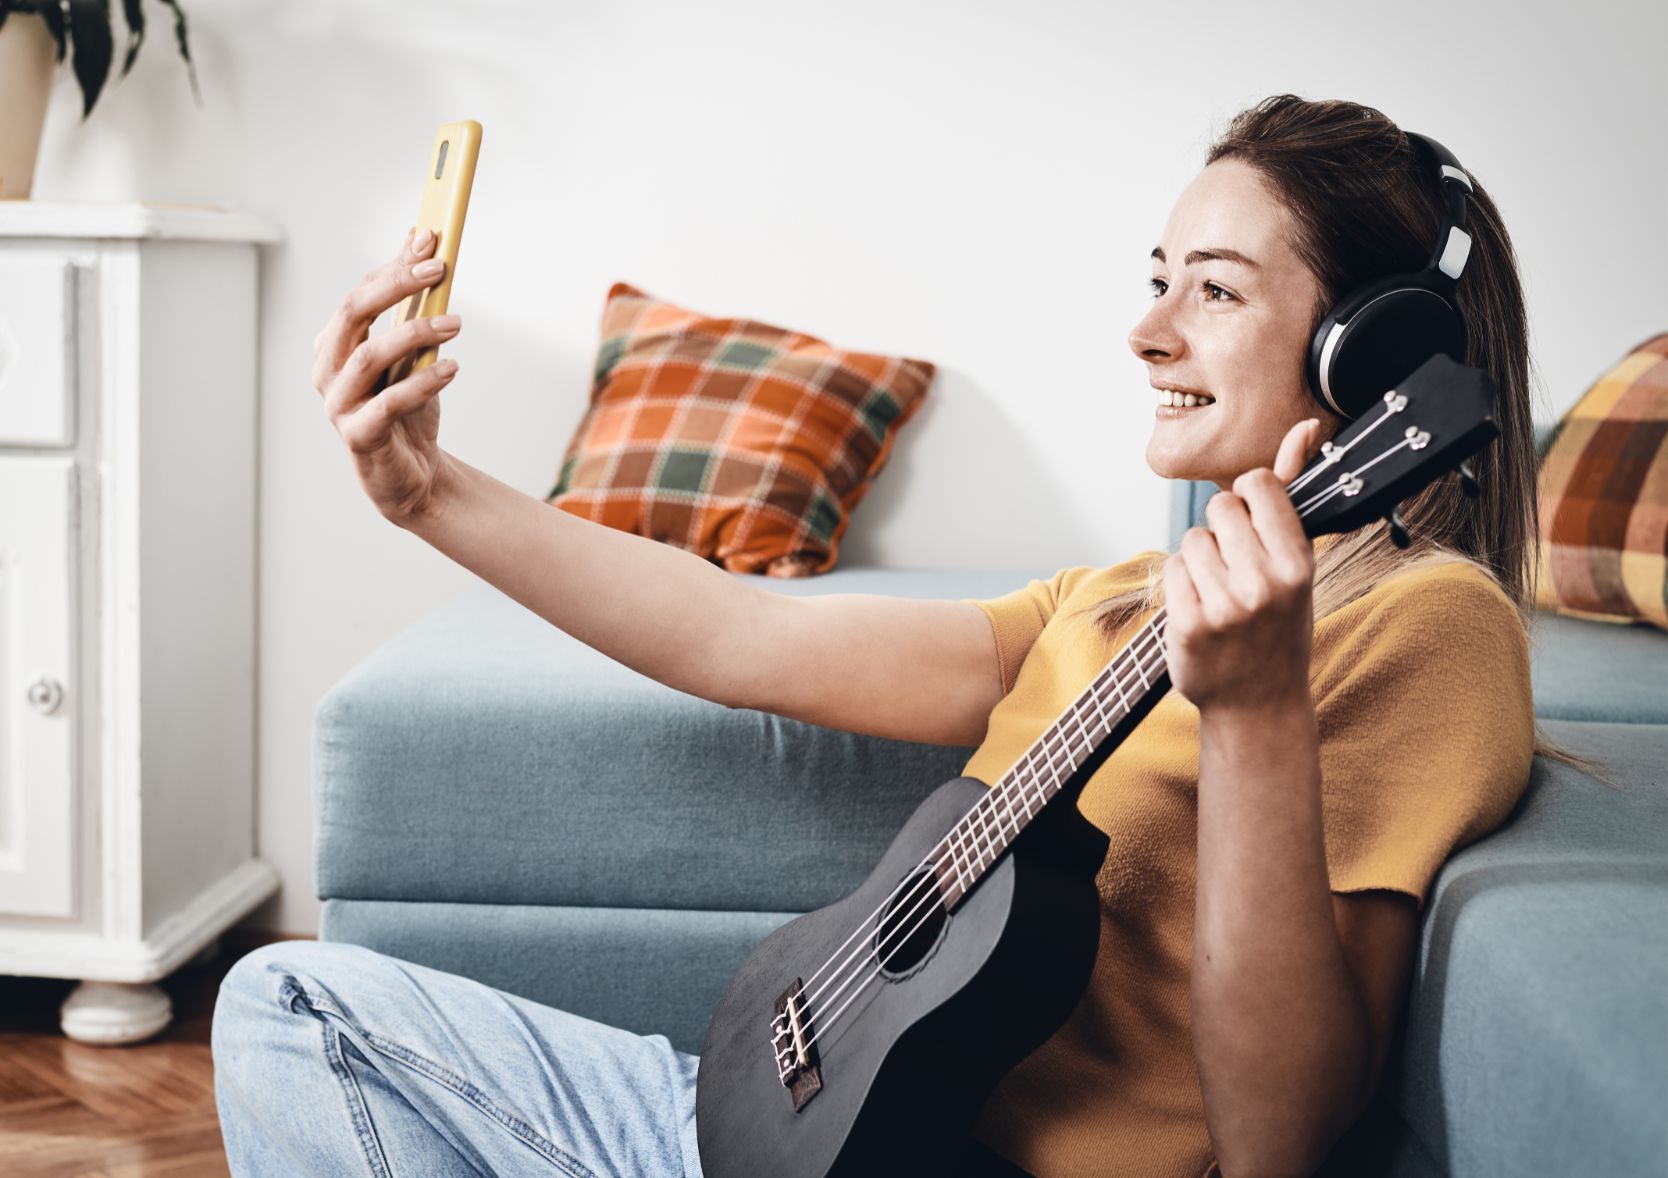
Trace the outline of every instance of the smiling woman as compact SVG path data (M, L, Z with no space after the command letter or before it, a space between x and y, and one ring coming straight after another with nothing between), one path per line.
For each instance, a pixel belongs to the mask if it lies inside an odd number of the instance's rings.
M1001 781L1042 738L1158 606L1170 690L1081 786L1077 809L1110 847L1082 869L1085 927L1099 930L1089 982L1063 1024L934 1144L946 1173L972 1130L966 1165L1054 1178L1111 1173L1162 1178L1313 1172L1367 1104L1383 1071L1412 962L1419 908L1447 855L1498 827L1523 791L1535 742L1526 633L1535 509L1524 305L1509 240L1489 195L1469 176L1471 252L1455 294L1469 330L1464 361L1492 378L1499 439L1476 459L1477 498L1440 479L1402 505L1415 542L1400 550L1374 525L1311 545L1285 486L1343 422L1308 387L1309 342L1343 292L1424 264L1452 193L1404 133L1376 110L1280 94L1240 113L1176 203L1153 254L1153 305L1128 336L1161 399L1146 458L1158 473L1222 486L1178 553L1144 552L1110 568L1069 567L991 600L917 601L856 593L803 599L759 592L686 552L556 512L438 448L439 376L393 409L375 402L371 378L395 357L458 327L435 322L369 338L375 315L424 285L417 242L351 292L315 343L315 384L355 460L381 472L389 517L607 656L707 700L900 739L981 742L963 773L978 785ZM257 951L227 974L213 1028L217 1090L233 1169L241 1174L444 1171L700 1174L712 1159L695 1106L728 1108L724 1079L659 1036L634 1035L354 946L322 944ZM807 1127L859 1088L824 1088L792 987L779 992L799 1054L780 1072L779 1035L748 1041L781 1117ZM746 1107L725 1140L762 1136L764 1111ZM925 1093L949 1087L936 1072L906 1078Z
M1101 875L1102 939L1090 988L1064 1028L1006 1077L982 1111L976 1137L1037 1175L1312 1173L1374 1093L1395 1031L1424 893L1448 854L1500 825L1526 784L1531 753L1583 764L1537 736L1529 693L1525 620L1531 605L1536 509L1524 307L1510 241L1488 194L1469 176L1471 255L1455 294L1470 332L1463 362L1490 374L1501 436L1477 458L1478 498L1441 479L1402 505L1415 542L1399 550L1379 523L1309 545L1284 489L1295 460L1345 425L1311 390L1306 363L1314 332L1345 291L1425 265L1446 209L1438 173L1390 119L1356 104L1276 95L1238 114L1176 203L1152 256L1152 305L1127 337L1160 399L1145 457L1159 475L1217 483L1205 527L1189 530L1178 553L1145 552L1109 569L1073 568L981 605L991 617L1013 685L967 773L999 772L1043 717L1165 606L1164 654L1176 687L1083 789L1078 808L1112 840Z
M1290 243L1290 218L1256 167L1231 157L1208 165L1177 199L1159 245L1152 250L1154 305L1130 333L1130 346L1148 365L1151 384L1159 391L1155 425L1146 452L1149 466L1163 477L1213 481L1226 490L1240 473L1268 463L1285 431L1314 411L1303 384L1303 362L1320 284ZM1329 438L1343 422L1339 418L1324 431Z

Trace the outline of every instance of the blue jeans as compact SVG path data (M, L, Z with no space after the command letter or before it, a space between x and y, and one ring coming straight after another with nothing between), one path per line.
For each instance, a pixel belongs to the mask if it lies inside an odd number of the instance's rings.
M422 1178L457 1175L557 1175L571 1177L700 1175L693 1116L698 1058L674 1049L663 1035L642 1036L535 1003L468 979L348 944L291 940L261 947L237 961L222 982L211 1025L216 1099L231 1172L236 1176Z

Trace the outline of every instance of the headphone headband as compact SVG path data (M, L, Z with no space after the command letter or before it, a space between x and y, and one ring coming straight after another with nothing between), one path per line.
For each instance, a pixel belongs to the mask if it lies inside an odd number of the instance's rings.
M1468 198L1472 195L1473 187L1470 177L1457 160L1444 146L1430 137L1414 132L1405 132L1418 153L1428 161L1436 173L1446 204L1446 216L1437 236L1436 247L1426 267L1456 282L1462 273L1470 252L1471 236L1466 230Z
M1377 279L1349 292L1324 316L1311 340L1306 368L1310 392L1319 405L1349 419L1357 418L1366 408L1432 355L1442 352L1463 363L1468 336L1455 288L1467 262L1473 240L1465 225L1474 185L1468 173L1442 144L1416 132L1404 132L1421 161L1430 167L1443 199L1444 212L1432 253L1422 269Z

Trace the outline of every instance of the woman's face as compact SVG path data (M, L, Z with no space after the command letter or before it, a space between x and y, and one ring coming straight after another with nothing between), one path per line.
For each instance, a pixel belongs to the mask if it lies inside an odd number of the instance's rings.
M1293 424L1312 416L1321 417L1321 439L1332 437L1345 420L1319 408L1305 392L1303 371L1319 284L1288 243L1290 219L1249 164L1225 158L1207 166L1177 199L1152 260L1154 304L1129 334L1129 346L1149 367L1149 384L1204 391L1215 402L1188 408L1164 407L1162 392L1155 392L1155 422L1145 455L1150 468L1163 477L1212 481L1225 490L1243 472L1273 463L1280 441Z

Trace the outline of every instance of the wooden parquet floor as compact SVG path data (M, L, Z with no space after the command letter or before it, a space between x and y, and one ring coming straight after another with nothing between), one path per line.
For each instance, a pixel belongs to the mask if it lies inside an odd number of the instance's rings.
M224 943L210 960L186 965L161 984L173 1002L174 1019L160 1035L141 1043L113 1048L79 1044L65 1037L58 1028L58 1007L75 981L0 976L0 1175L67 1178L223 1178L228 1175L214 1099L210 1035L213 1005L221 979L236 959L259 943L258 939Z

